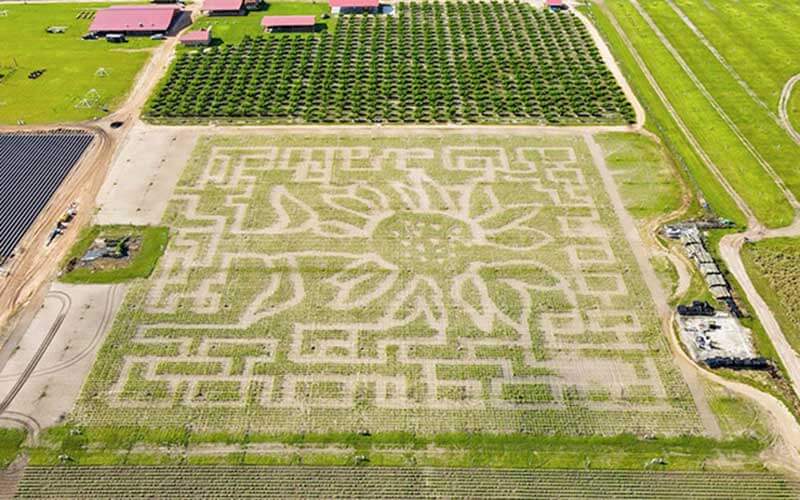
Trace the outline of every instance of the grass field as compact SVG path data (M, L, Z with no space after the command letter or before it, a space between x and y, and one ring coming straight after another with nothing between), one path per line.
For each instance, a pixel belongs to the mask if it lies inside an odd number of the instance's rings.
M795 130L800 130L800 84L796 84L792 92L787 108L789 119L793 126Z
M86 268L76 268L60 277L61 281L68 283L117 283L137 278L146 278L151 274L159 258L163 253L168 240L169 230L165 227L106 226L94 226L86 229L66 257L65 262L82 257L96 238L122 238L128 236L142 239L142 248L127 267L116 269L96 272Z
M768 115L766 111L754 103L747 94L741 99L742 88L723 70L719 69L720 64L692 33L682 24L671 17L667 3L646 1L641 3L646 14L653 18L658 28L675 48L702 85L698 85L681 66L642 15L629 0L613 0L605 3L609 10L616 18L675 108L705 151L762 222L770 226L788 225L792 218L792 208L744 141L751 143L757 152L782 176L789 187L794 189L798 176L789 164L792 152L799 149ZM746 119L745 110L762 119ZM719 105L730 121L725 120L714 104ZM701 92L704 87L711 97Z
M747 244L743 247L742 256L750 277L760 294L766 301L778 321L787 340L797 352L800 352L800 272L800 243L797 239L781 238Z
M69 468L31 468L26 470L18 494L19 498L85 498L89 497L162 498L182 498L199 493L215 498L415 498L638 498L661 499L691 498L764 499L774 500L796 498L800 491L798 484L777 474L683 473L574 470L528 471L504 471L480 469L360 468L236 467L161 467Z
M149 102L146 118L158 123L206 123L210 121L236 123L355 123L378 122L403 123L627 123L635 120L634 113L582 23L570 13L557 14L518 2L452 2L400 2L394 16L341 16L334 32L301 37L285 33L243 38L240 44L219 46L207 51L183 51Z
M341 136L250 136L201 139L163 221L175 234L151 279L133 286L84 389L75 414L78 422L90 425L160 425L189 422L202 429L290 432L368 431L449 432L457 430L577 434L630 432L675 434L701 432L692 398L671 361L647 292L603 190L596 170L581 137L476 137L431 133L420 138Z
M212 28L213 43L239 44L247 36L253 37L263 34L264 30L261 24L261 19L266 16L287 15L314 15L317 19L317 23L323 26L326 31L331 32L335 29L336 21L336 16L326 19L322 19L322 14L330 14L330 8L327 3L291 2L270 2L264 10L248 12L247 16L204 16L197 19L194 23L192 29ZM288 36L297 36L297 34L292 34ZM288 34L280 34L284 37Z
M682 193L675 169L667 152L650 138L637 134L614 133L598 135L597 140L606 154L606 163L614 174L627 210L636 218L643 222L675 211L681 207ZM689 209L698 210L697 205Z
M26 437L26 433L24 430L15 428L0 428L0 469L5 469L14 459L18 453Z
M92 20L75 18L83 11L93 11L104 4L3 4L0 9L7 14L0 17L0 73L5 75L0 81L0 124L16 124L20 119L28 124L38 124L87 120L104 115L120 103L129 91L136 75L149 57L149 49L159 43L148 39L131 38L129 43L122 45L107 43L103 40L85 41L80 39L87 31ZM49 34L44 30L50 26L65 26L68 30L62 34ZM42 76L34 80L27 78L30 72L41 69L46 70Z
M632 54L625 45L604 11L593 4L586 12L611 47L618 62L646 111L646 127L659 136L692 185L693 190L700 192L713 212L721 216L734 221L741 226L745 224L745 218L730 196L716 180L683 134L636 62Z

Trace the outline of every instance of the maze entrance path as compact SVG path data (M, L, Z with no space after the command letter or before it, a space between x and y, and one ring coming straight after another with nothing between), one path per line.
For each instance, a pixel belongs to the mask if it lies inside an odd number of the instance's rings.
M703 433L689 389L673 363L651 299L582 136L563 135L531 137L456 134L447 132L383 137L338 133L309 137L281 134L201 137L163 219L174 230L170 245L152 278L131 288L75 411L83 424L192 425L198 429L273 432L386 431L445 432L450 431L596 433Z

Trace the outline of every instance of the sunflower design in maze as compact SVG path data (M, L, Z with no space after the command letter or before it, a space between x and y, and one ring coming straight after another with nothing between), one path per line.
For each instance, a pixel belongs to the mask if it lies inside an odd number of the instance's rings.
M684 432L698 429L691 398L663 348L649 298L610 211L581 138L565 138L556 144L514 139L444 141L440 139L386 139L379 148L358 140L321 141L249 139L202 142L173 199L165 221L173 227L174 238L153 279L130 293L114 331L118 341L105 385L90 383L89 406L102 402L106 413L124 409L177 411L196 416L208 411L234 416L305 415L314 427L337 423L351 428L378 417L379 429L427 428L422 415L475 416L479 428L539 427L583 422L584 428L611 426L602 416L618 415L622 430L639 430L658 420ZM516 416L506 422L497 419L498 412Z

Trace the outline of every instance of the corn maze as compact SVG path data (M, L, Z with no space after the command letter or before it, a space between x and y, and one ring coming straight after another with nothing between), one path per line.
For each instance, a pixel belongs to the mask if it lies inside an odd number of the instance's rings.
M104 425L178 425L190 422L195 428L281 432L380 431L448 432L461 431L617 434L621 432L678 434L703 432L688 388L673 365L647 290L602 185L582 136L502 137L423 132L414 137L358 135L203 137L173 196L163 222L172 228L172 240L154 275L131 289L74 412L78 423Z
M227 118L242 121L309 123L400 122L499 123L633 123L635 115L584 26L574 15L535 8L522 2L450 2L398 3L396 15L340 16L335 32L312 36L277 34L245 39L241 44L216 47L208 51L183 53L150 103L146 114L153 121L192 121Z
M585 470L513 470L401 468L384 467L364 468L337 467L161 467L34 467L26 469L17 494L17 498L245 498L387 498L605 498L628 499L793 499L800 495L798 484L774 474L710 472L699 473Z

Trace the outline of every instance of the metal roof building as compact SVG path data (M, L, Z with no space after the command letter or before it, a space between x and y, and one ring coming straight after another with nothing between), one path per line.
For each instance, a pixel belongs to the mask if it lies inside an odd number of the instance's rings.
M262 27L269 31L280 29L286 29L290 30L297 29L313 29L316 24L316 18L312 15L289 15L285 16L266 16L262 18L261 23Z
M98 10L88 30L93 33L119 33L144 35L158 33L164 33L168 31L183 8L176 5L134 5L130 6L113 6Z

